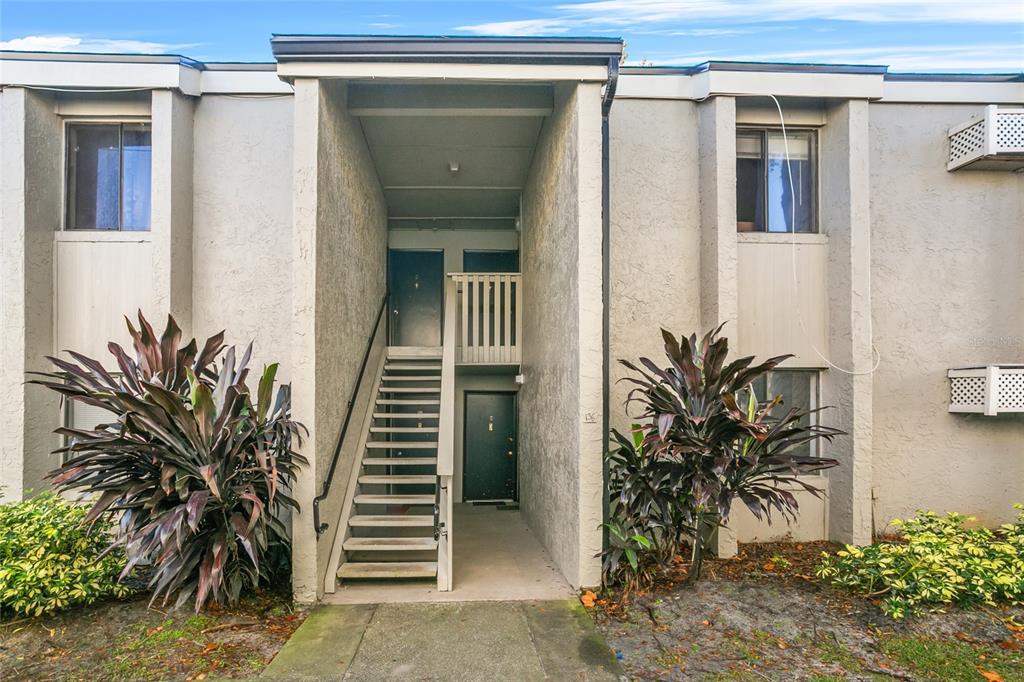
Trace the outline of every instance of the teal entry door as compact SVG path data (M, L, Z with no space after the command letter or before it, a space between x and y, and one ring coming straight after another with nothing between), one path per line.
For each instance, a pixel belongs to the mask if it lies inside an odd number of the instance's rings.
M389 344L393 346L440 346L443 302L443 280L444 276L443 251L407 250L391 249L389 253L388 266L389 300L390 307Z
M463 491L463 499L467 501L488 500L517 500L517 417L516 394L511 392L487 392L467 391L465 395Z

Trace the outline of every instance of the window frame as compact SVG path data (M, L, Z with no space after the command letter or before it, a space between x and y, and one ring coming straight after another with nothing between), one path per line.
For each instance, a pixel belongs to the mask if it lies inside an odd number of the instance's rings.
M101 117L76 117L63 119L62 144L63 170L61 201L61 216L60 231L74 233L143 233L152 231L152 206L151 202L149 224L145 229L125 230L123 226L123 191L124 181L123 177L124 155L123 133L125 125L148 125L151 138L150 150L152 155L152 146L153 123L151 117L141 116L134 117L130 116ZM107 228L80 228L73 225L71 213L73 203L71 193L71 161L72 149L70 143L70 127L75 126L93 126L118 125L119 164L118 185L117 227ZM153 189L152 156L151 158L150 188L150 201L152 202Z
M74 419L74 413L76 405L79 401L75 401L63 396L62 399L63 403L61 421L64 428L75 428ZM72 443L73 437L65 434L61 439L63 447L69 447ZM119 381L122 376L122 372L116 372L108 371L108 373L115 381ZM61 465L66 463L68 456L68 452L61 452ZM116 420L115 416L111 413L111 421Z
M781 231L773 231L769 229L768 154L768 133L782 134L782 126L750 125L738 124L736 128L736 136L753 133L758 133L761 139L762 161L762 179L765 189L761 208L765 222L763 230L751 230L757 234L799 235L814 234L821 234L820 219L820 147L818 137L819 128L809 126L785 126L787 136L793 133L809 133L811 165L813 172L811 193L814 203L810 212L812 230L803 232L793 230ZM739 157L734 155L734 165ZM740 232L738 225L739 221L737 216L737 232Z
M810 400L810 425L821 425L820 412L815 412L821 405L822 372L820 369L801 367L778 367L765 373L766 395L762 396L755 396L758 400L759 405L764 405L779 392L772 392L771 383L773 375L784 373L805 373L812 384L808 393ZM820 439L815 439L809 443L809 453L811 457L820 457ZM790 404L784 404L783 407L788 410L794 406Z

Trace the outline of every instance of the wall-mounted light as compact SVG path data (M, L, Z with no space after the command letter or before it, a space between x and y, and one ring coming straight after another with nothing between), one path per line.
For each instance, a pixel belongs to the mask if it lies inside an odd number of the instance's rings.
M456 173L460 170L460 166L458 161L454 160L450 160L448 163L449 169L451 173Z

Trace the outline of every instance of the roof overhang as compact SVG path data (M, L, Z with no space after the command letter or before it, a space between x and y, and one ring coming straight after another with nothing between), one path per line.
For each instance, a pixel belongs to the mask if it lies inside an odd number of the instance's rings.
M616 96L620 98L680 99L699 100L715 96L768 96L850 99L866 99L889 102L980 103L1019 103L1024 101L1024 78L1019 74L914 74L889 73L888 67L870 65L796 64L715 61L689 67L622 67Z
M223 93L290 94L292 88L277 77L274 64L226 63L203 63L177 55L145 55L0 51L0 87L23 87L60 90L105 91L160 89L173 89L192 96Z
M405 36L273 35L271 44L278 66L278 73L282 78L309 77L363 78L550 81L563 80L607 80L610 63L619 63L624 43L616 38L427 37Z

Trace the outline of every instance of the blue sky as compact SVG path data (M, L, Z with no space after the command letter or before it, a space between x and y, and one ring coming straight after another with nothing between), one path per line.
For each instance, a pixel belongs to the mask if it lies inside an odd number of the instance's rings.
M134 0L127 2L67 2L0 0L0 48L103 52L147 52L183 54L204 61L270 61L270 33L335 33L411 35L599 35L625 38L629 63L688 65L711 59L873 64L885 64L898 71L1024 72L1024 0L758 0L638 0L475 2L369 2L285 0L274 2L229 1L177 2Z

